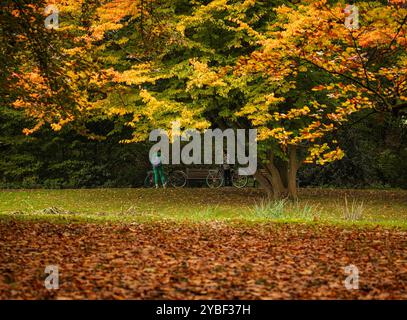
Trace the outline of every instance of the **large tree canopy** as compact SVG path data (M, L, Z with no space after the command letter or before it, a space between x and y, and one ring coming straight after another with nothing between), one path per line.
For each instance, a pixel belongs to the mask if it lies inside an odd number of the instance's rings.
M221 0L207 1L111 0L90 1L57 0L60 26L58 30L44 29L44 2L6 1L2 15L2 53L14 53L12 59L5 61L2 79L6 98L37 120L37 125L25 131L29 134L48 121L55 131L67 123L74 123L82 133L94 137L82 120L91 117L121 117L133 131L133 136L123 142L145 141L151 129L160 128L170 129L173 121L178 120L183 128L205 129L210 127L257 128L260 154L264 171L258 172L257 177L265 188L276 197L284 195L296 197L296 175L300 164L312 162L322 164L342 158L343 153L332 134L354 114L365 110L403 114L406 107L406 45L406 27L407 11L403 1L362 1L357 3L359 14L358 28L351 28L345 23L350 13L344 1L289 1Z

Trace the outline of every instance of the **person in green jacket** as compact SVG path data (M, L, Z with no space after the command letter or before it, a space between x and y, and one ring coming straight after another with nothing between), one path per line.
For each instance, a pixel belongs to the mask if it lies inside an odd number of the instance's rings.
M150 161L152 165L153 169L155 187L158 188L159 186L159 178L161 181L161 185L162 183L163 188L166 188L167 183L161 159L161 153L162 152L158 151L152 157Z

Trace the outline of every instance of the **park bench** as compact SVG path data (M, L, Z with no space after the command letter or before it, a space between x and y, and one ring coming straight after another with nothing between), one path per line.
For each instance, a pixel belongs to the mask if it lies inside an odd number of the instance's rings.
M186 171L187 179L190 180L206 180L207 177L209 173L209 169L203 169L191 168L187 168Z

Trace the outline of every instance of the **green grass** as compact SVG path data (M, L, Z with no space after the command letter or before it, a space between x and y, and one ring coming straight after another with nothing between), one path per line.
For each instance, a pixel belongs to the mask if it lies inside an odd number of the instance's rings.
M241 189L226 188L217 190L194 188L187 189L88 189L66 190L0 190L0 219L45 220L56 222L146 222L167 220L181 222L222 221L236 223L262 223L266 222L299 223L316 223L342 225L399 227L407 229L407 191L359 190L304 189L300 191L300 200L293 202L285 200L270 201L257 189Z

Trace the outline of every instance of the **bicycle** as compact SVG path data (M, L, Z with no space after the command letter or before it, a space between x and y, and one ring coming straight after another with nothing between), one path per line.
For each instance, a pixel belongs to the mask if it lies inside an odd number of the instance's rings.
M218 188L222 186L224 186L224 171L223 167L219 167L219 168L211 170L209 170L209 173L206 179L206 184L207 184L209 188ZM248 177L245 175L240 175L238 174L238 170L234 170L232 167L231 171L231 175L232 185L237 188L242 188L246 186L248 182Z
M181 188L185 186L187 182L187 177L185 173L183 171L179 170L173 170L175 171L170 171L168 175L167 176L167 184L172 186L173 187L177 188ZM152 170L151 170L147 172L147 175L144 181L144 187L148 188L152 188L155 186L154 179L154 174Z

